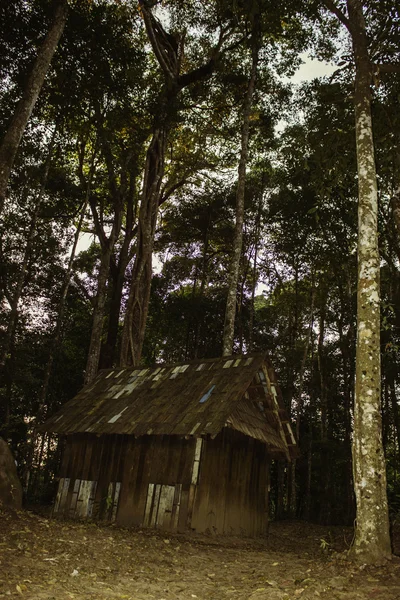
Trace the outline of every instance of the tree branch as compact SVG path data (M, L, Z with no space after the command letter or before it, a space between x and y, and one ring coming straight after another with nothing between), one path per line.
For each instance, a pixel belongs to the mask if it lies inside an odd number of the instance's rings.
M352 28L350 21L336 4L334 0L323 0L323 2L327 9L330 10L349 31L350 32Z
M175 81L176 75L171 68L170 62L167 54L159 43L154 27L155 23L159 35L161 34L165 42L169 45L171 50L173 51L172 47L168 42L167 35L161 25L162 24L157 23L154 17L145 5L143 0L139 0L139 4L141 8L143 17L148 35L153 49L159 63L166 77L171 81Z
M377 63L373 65L377 70L380 73L400 73L400 63L396 62L394 63Z

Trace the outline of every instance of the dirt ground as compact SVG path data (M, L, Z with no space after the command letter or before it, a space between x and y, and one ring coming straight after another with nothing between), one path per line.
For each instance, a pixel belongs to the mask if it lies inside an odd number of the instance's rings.
M147 530L125 530L114 527L53 520L27 511L12 515L0 511L0 598L102 600L110 599L145 600L237 600L366 600L400 600L400 559L396 557L384 568L361 568L348 562L344 552L351 542L351 529L321 527L304 523L272 523L267 540L257 540L181 535L169 535Z

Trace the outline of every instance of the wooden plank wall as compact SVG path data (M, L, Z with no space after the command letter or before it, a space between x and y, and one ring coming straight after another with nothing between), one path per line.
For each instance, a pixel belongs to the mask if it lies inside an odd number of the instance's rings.
M201 465L191 525L192 530L229 535L266 536L268 516L269 459L266 446L260 442L231 429L225 428L214 440L208 439L203 442Z
M265 445L236 431L226 428L214 439L186 439L176 436L144 436L137 438L125 435L98 436L87 434L68 436L61 470L59 491L54 509L55 514L82 518L89 517L113 521L124 527L146 525L164 529L183 531L191 528L200 532L254 536L265 535L267 527L269 459Z
M91 517L98 519L115 520L121 526L138 526L144 523L147 502L152 502L147 518L152 518L151 523L164 529L183 531L187 528L188 504L196 440L192 438L188 440L177 436L143 436L136 439L132 436L122 435L97 436L88 434L68 436L60 474L60 485L54 510L55 514L68 516ZM154 506L154 497L149 497L149 489L157 492L157 506ZM157 517L156 512L160 508L164 512ZM172 495L172 486L176 487L176 493Z

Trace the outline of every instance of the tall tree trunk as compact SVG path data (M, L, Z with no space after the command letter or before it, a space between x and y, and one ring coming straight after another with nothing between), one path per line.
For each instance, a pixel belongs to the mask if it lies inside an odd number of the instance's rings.
M139 214L137 252L133 265L131 283L121 340L120 365L139 364L141 357L150 297L152 274L152 255L162 179L164 175L164 160L167 136L173 124L177 109L177 100L181 91L186 87L199 81L203 81L213 73L224 42L230 31L221 29L218 41L212 52L209 61L186 73L180 73L184 51L184 35L180 38L166 32L161 23L153 16L146 0L139 0L139 4L146 28L147 34L155 55L164 74L165 82L161 97L160 109L155 119L153 135L146 157L143 190Z
M258 41L254 40L252 51L252 64L249 82L243 108L243 120L241 136L241 152L238 170L238 180L236 196L236 216L232 255L230 262L228 281L228 289L224 325L222 355L225 356L232 354L233 346L237 296L237 290L242 249L244 214L244 206L246 175L246 169L248 158L248 149L250 118L251 114L256 78L259 48L258 47Z
M123 329L121 342L120 365L122 366L139 364L142 350L150 295L152 272L152 257L161 185L164 172L164 161L167 130L161 126L155 130L147 152L142 197L139 214L137 238L137 251L132 271L132 276L129 295Z
M51 61L55 52L66 22L68 13L68 7L67 0L56 0L54 17L49 30L39 49L37 56L27 80L20 100L0 146L0 214L3 209L8 182L15 158L21 139L38 97Z
M346 0L348 9L356 67L354 105L355 109L359 196L358 217L359 228L358 237L357 339L353 451L353 468L357 513L356 531L351 553L364 563L380 563L391 556L388 509L386 487L386 470L382 443L380 353L380 262L377 231L378 205L371 109L371 89L372 69L368 53L366 27L361 0Z

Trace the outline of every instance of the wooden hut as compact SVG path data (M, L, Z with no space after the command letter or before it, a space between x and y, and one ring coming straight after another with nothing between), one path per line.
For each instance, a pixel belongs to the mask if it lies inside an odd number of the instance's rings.
M66 440L54 513L83 518L107 519L123 526L148 526L173 531L191 530L226 534L261 535L266 531L268 507L269 465L272 458L291 460L296 445L271 364L264 354L198 361L170 366L157 366L149 368L127 368L101 371L93 383L85 388L42 426L42 430L66 436Z

